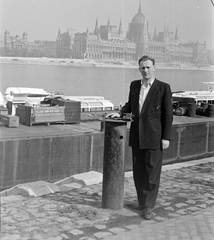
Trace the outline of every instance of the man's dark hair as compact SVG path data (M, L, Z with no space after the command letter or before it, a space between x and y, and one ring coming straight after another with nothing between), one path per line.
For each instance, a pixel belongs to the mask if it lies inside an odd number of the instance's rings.
M145 55L141 57L138 62L138 65L140 65L140 62L143 61L147 61L148 60L152 61L153 65L155 65L155 59L146 55Z

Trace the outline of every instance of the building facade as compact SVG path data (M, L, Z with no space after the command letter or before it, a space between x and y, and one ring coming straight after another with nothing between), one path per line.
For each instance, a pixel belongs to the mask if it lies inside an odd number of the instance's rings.
M29 57L56 57L56 42L54 41L45 41L37 40L33 42L29 42L27 37L28 37L27 33L25 32L23 33L21 39L17 34L15 37L10 35L10 33L6 30L4 34L3 40L2 38L1 41L1 54L5 56Z
M6 56L8 55L21 56L25 57L37 52L37 53L42 51L43 47L44 46L40 43L32 42L28 42L27 36L28 38L28 36L26 32L23 33L21 39L17 34L15 37L11 36L10 35L9 31L5 31L4 35L3 44L4 52Z
M74 43L74 58L90 59L97 60L113 60L130 61L135 58L135 44L128 40L123 37L122 26L121 21L118 29L116 26L110 25L110 21L105 25L99 27L97 19L96 22L94 32L89 33L88 29L86 32L80 33L75 34Z
M68 29L66 33L61 33L59 29L58 34L56 40L56 57L59 58L72 58L73 52L73 44L72 37L69 32Z

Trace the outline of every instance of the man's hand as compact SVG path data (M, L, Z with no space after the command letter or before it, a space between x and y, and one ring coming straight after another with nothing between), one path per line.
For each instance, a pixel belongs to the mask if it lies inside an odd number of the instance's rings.
M120 118L120 114L118 113L110 113L106 115L105 118Z
M167 149L169 146L170 142L171 141L167 140L162 139L162 149Z

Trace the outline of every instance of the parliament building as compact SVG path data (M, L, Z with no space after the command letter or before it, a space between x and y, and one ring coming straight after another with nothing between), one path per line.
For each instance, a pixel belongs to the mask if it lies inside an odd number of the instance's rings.
M150 33L147 19L143 14L141 8L141 4L140 2L137 14L133 17L125 37L123 37L122 26L120 21L119 27L111 25L109 19L107 25L98 27L98 19L96 22L94 32L89 33L88 29L85 33L77 33L74 38L73 53L73 58L79 58L95 60L111 60L132 61L136 61L143 55L149 55L155 58L157 62L161 63L178 64L191 64L203 66L208 65L206 43L202 44L198 42L191 42L183 44L179 42L178 28L174 33L170 31L166 23L163 27L163 31L159 32L158 33L156 27L153 34Z

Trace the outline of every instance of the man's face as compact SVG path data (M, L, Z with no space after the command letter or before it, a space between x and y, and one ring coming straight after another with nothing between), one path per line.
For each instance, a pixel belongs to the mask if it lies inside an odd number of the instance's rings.
M139 67L139 71L140 71L143 78L143 79L148 80L152 79L153 78L154 78L155 67L152 62L151 60L147 60L145 61L141 61Z

